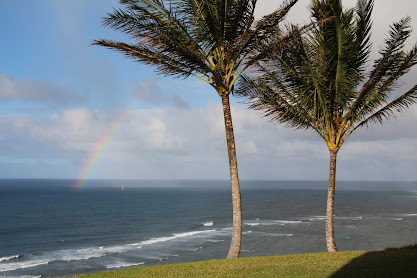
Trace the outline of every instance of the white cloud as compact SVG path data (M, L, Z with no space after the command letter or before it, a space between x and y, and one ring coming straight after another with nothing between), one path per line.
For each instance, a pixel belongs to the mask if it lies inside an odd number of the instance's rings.
M85 109L72 109L46 117L6 116L0 116L0 125L2 134L7 131L7 136L0 137L1 152L0 158L20 159L20 154L24 153L26 158L41 162L51 160L68 161L60 164L63 168L72 164L67 173L68 177L75 176L89 154L104 138L108 138L108 143L101 153L101 158L92 174L92 178L154 178L227 179L229 174L221 104L210 104L205 108L194 109L162 108L129 111L92 111ZM328 176L328 150L321 138L310 132L297 131L267 122L257 114L240 106L232 106L232 116L234 121L239 170L241 179L313 179L326 180ZM405 137L401 136L401 131L409 130L408 122L417 122L417 113L411 112L407 121L398 121L396 125L397 136L391 135L389 129L380 128L378 137L367 136L366 130L346 142L338 156L338 179L359 180L397 179L404 180L417 180L417 174L414 169L417 162L417 134L410 134ZM58 174L66 171L61 168Z
M146 128L144 132L144 137L147 147L151 150L171 150L179 148L182 146L185 140L178 136L173 136L168 133L166 125L159 119L152 117L149 124Z

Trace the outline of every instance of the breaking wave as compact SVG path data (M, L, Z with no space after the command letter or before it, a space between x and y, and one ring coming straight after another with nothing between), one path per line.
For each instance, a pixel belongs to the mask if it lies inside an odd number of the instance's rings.
M261 220L260 222L258 218L256 221L244 223L245 225L252 226L260 226L258 225L264 226L268 226L277 225L284 226L287 224L299 224L304 222L300 220Z
M110 246L104 246L100 245L95 247L91 247L75 249L66 249L40 254L33 259L24 261L17 261L21 256L17 255L0 258L0 272L4 272L26 268L34 267L47 264L54 261L77 261L103 257L107 255L128 252L143 248L143 246L162 243L169 241L179 240L184 239L209 235L214 233L217 231L213 229L214 230L207 230L187 232L175 234L171 236L153 238L136 243ZM122 262L110 265L107 265L106 268L117 268L133 266L142 264L143 263L130 264Z
M326 220L326 216L312 216L306 219L309 221L321 221Z
M105 266L108 269L120 268L136 266L142 265L146 264L144 263L146 262L134 263L119 262L117 263Z
M4 257L0 258L0 262L14 260L19 258L21 256L19 255L13 255L15 256Z
M0 272L4 272L11 271L19 269L34 267L42 265L45 265L49 263L48 261L42 261L34 260L32 261L20 262L16 262L5 264L0 264Z
M152 238L148 240L143 241L138 244L143 245L147 245L159 243L173 240L183 238L210 233L216 232L216 230L206 230L202 231L187 232L183 233L175 234L172 236L164 237Z

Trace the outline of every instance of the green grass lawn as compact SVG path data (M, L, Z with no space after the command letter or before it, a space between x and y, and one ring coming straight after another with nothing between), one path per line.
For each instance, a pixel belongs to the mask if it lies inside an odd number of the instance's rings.
M363 251L356 251L332 253L320 253L266 257L257 257L221 260L213 260L201 262L154 266L148 267L133 268L117 271L106 272L79 276L80 277L197 277L308 277L385 277L417 277L417 245L413 245L401 248L367 252Z

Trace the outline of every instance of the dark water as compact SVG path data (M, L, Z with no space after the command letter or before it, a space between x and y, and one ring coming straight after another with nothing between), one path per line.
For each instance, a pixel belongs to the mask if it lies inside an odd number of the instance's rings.
M189 181L185 182L127 181L92 181L79 191L70 191L72 181L15 181L2 180L0 186L0 277L50 277L113 270L129 267L225 258L230 244L232 212L229 185L227 181ZM258 256L326 251L324 226L325 222L326 182L242 182L243 211L244 215L242 256ZM336 191L335 210L335 236L339 250L374 250L391 246L400 246L417 242L417 183L357 183L340 183L340 190Z

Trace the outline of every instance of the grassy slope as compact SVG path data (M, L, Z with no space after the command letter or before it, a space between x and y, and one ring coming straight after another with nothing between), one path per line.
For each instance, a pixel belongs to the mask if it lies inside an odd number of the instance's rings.
M222 260L214 260L201 262L134 268L111 272L106 272L80 276L81 277L174 277L285 277L330 277L334 278L345 277L417 277L417 245L402 248L368 252L358 251L331 253L321 253L267 257L261 257L245 258Z

